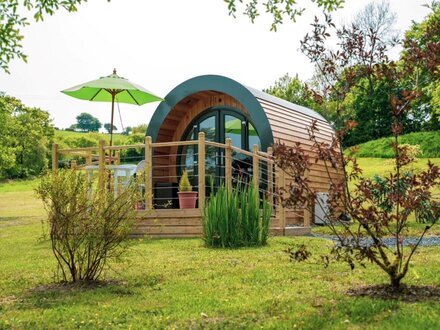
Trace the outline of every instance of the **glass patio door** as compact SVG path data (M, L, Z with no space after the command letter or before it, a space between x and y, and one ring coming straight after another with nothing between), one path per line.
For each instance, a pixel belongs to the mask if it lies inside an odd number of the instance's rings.
M224 143L226 138L230 138L233 146L247 150L250 150L255 142L259 144L259 139L254 128L244 115L235 110L223 109L211 109L204 113L191 124L182 140L197 140L199 132L204 132L206 140L220 143ZM210 187L212 179L214 186L218 186L223 182L225 174L225 158L224 149L211 146L206 146L205 170L206 176L206 187ZM178 171L179 176L184 167L189 171L191 184L197 186L198 182L197 177L197 146L187 146L182 148L180 152L180 159ZM249 164L248 160L243 158L243 156L234 151L232 154L233 175L237 176L244 171L248 171Z

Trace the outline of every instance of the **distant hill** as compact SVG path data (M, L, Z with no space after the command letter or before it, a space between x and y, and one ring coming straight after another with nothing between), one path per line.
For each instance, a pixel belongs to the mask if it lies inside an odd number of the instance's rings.
M406 134L399 137L399 142L403 144L419 145L421 149L422 153L419 158L440 158L440 131L433 131L431 132L419 132ZM358 144L359 150L356 156L359 157L386 158L393 158L393 152L391 145L392 137L370 141L359 145Z

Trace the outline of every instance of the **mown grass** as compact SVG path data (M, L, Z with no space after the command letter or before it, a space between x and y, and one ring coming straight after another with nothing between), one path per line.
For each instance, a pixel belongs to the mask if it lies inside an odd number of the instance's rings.
M45 217L42 207L31 191L0 193L0 329L28 329L127 328L144 329L183 328L238 329L242 328L315 329L437 329L440 322L438 302L428 301L413 303L347 296L346 291L350 288L368 284L382 283L387 280L382 272L372 267L350 270L343 264L332 264L328 269L317 263L291 263L283 251L292 244L307 244L315 254L325 253L330 245L329 241L315 238L270 238L267 247L234 249L207 249L200 239L160 240L133 240L128 254L118 263L112 263L101 284L90 287L72 287L59 285L54 275L55 265L48 240L42 237L41 220ZM439 247L419 248L406 282L415 285L431 284L440 285Z
M418 132L406 134L399 137L399 141L403 144L420 145L422 153L419 157L428 158L436 158L440 157L440 131L433 131L431 132ZM357 154L358 157L390 158L394 157L391 145L392 138L384 138L367 142L359 145L359 150Z
M33 190L38 184L39 180L38 178L33 178L35 179L19 180L0 180L0 193L9 192L17 192L26 191L28 192Z

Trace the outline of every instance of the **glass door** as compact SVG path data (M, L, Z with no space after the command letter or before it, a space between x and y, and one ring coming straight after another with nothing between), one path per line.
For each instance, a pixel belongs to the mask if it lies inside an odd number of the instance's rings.
M260 144L259 137L252 125L243 114L235 110L220 108L214 108L207 111L193 121L182 140L189 140L198 139L198 132L204 132L206 140L220 143L224 143L226 138L230 138L233 146L250 151L254 143ZM220 186L225 175L225 158L224 149L211 146L206 146L206 157L205 161L206 185L207 188L211 186L212 179L214 186ZM180 153L180 158L178 171L179 177L182 170L186 168L190 174L190 180L192 185L197 186L197 146L188 146L181 148ZM233 176L238 180L240 175L242 180L247 180L252 171L252 159L234 151L233 150L232 157ZM210 189L207 189L207 196L209 193ZM193 173L190 173L190 168Z

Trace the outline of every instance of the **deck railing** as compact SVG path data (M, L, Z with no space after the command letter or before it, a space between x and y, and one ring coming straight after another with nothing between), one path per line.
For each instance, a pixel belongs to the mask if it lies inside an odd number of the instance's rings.
M112 146L106 146L104 140L99 141L99 147L94 147L67 149L59 149L58 144L53 145L52 169L57 171L60 163L79 170L94 168L100 175L113 165L136 164L141 160L145 161L144 175L145 197L145 209L151 209L164 202L154 192L158 195L162 185L171 184L176 189L181 170L188 169L193 186L198 192L198 208L204 209L211 187L208 178L212 177L217 184L224 184L227 189L234 189L238 180L243 185L253 185L255 189L260 191L260 197L266 196L273 205L273 215L277 218L279 226L283 231L286 227L286 211L281 203L273 203L277 199L278 187L286 187L286 179L283 171L276 169L272 155L272 148L268 148L267 152L260 151L258 145L253 146L252 151L244 150L232 145L231 139L227 138L224 144L206 140L204 132L199 132L197 140L165 142L159 142L153 143L151 137L147 136L144 143L128 145ZM304 226L310 226L310 214L304 210L297 210L298 216L304 219ZM185 163L178 157L186 157L189 151L195 162ZM214 167L221 169L214 172L221 175L215 175L206 172L212 171ZM170 199L168 196L162 199Z

